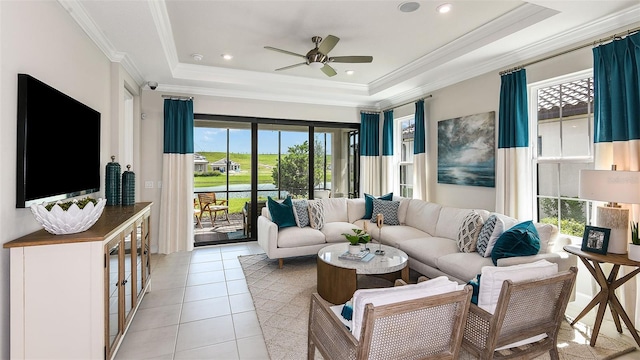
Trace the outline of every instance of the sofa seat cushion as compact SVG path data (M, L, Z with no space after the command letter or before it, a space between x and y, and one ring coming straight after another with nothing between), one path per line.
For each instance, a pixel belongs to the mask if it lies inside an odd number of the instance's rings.
M310 227L300 228L295 226L293 227L281 228L278 232L278 242L277 247L282 248L292 248L311 245L321 244L325 243L325 236L321 231L313 229Z
M450 254L458 253L459 251L455 240L451 239L436 237L426 237L422 238L410 239L398 242L399 248L407 254L409 258L414 259L422 263L435 268L439 268L438 263L438 259L443 256Z
M476 252L472 253L465 253L459 252L457 253L448 254L438 258L438 268L443 272L450 275L455 278L464 281L468 281L476 277L484 266L493 266L491 258L485 258Z
M325 223L324 227L320 231L325 237L325 241L328 243L345 242L347 241L346 237L342 234L346 233L349 234L353 234L353 228L360 228L353 224L346 222L328 222L330 223Z
M371 224L368 232L378 241L380 236L382 243L394 247L399 247L399 243L410 239L430 237L430 235L418 229L408 226L401 225L395 226L383 226L379 233L375 224Z

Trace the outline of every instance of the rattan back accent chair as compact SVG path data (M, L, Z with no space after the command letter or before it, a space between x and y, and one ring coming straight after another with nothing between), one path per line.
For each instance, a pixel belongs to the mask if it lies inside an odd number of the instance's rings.
M331 304L324 300L316 293L312 295L309 323L308 342L308 360L314 359L316 347L326 360L343 359L355 360L374 359L386 360L393 359L458 359L463 331L472 293L469 285L462 290L379 306L365 304L360 339L356 339L330 308Z
M501 290L494 314L488 312L472 303L471 305L464 333L462 347L472 354L481 359L494 359L531 358L549 352L551 359L558 359L557 338L564 315L576 278L577 268L573 267L569 270L543 279L524 281L515 283L509 280L503 281ZM547 334L545 338L533 343L517 347L512 347L498 351L496 350L541 334Z

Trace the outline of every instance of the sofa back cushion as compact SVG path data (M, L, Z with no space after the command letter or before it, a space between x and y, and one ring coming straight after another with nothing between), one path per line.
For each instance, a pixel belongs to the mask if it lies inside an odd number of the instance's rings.
M439 218L442 205L435 203L425 202L425 201L413 199L408 204L406 211L406 216L403 222L407 225L423 231L433 236L436 231L436 225ZM398 219L402 222L401 215ZM457 232L457 226L455 230Z
M444 206L441 210L436 227L434 236L452 239L454 242L457 238L458 232L465 219L473 210L469 209L464 209Z
M320 200L323 204L325 219L325 223L334 222L348 222L347 202L345 198L325 198Z
M365 198L356 198L354 199L347 199L347 208L348 222L354 223L358 220L362 219L365 213Z

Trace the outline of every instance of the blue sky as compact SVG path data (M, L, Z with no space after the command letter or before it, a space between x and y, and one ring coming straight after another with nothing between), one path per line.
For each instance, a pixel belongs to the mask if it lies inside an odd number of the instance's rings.
M226 129L212 128L194 128L194 152L222 152L226 151ZM232 129L229 134L230 138L230 153L250 153L251 149L251 132L247 129ZM270 154L276 154L278 145L278 131L259 131L259 153ZM304 132L282 132L282 145L284 152L290 146L301 143L308 139L308 133Z

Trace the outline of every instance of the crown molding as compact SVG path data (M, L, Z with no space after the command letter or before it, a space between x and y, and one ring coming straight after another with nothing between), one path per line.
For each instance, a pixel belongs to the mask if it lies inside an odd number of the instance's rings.
M396 70L370 83L370 92L374 94L417 76L429 69L434 68L479 48L548 18L559 13L557 11L532 4L526 3L491 21L403 67Z
M173 85L169 85L161 84L156 91L170 92L181 94L209 96L216 97L237 99L258 100L274 102L295 103L315 105L321 105L347 107L357 108L362 107L374 108L376 101L369 100L366 96L362 97L352 96L332 96L335 94L319 93L303 93L294 90L289 93L276 92L257 89L248 90L244 89L230 89Z
M150 12L156 27L165 56L172 73L179 63L179 60L171 25L165 2L164 0L157 0L153 1L148 1Z
M123 67L140 86L144 81L143 77L137 67L126 53L119 52L99 28L88 14L82 4L76 0L58 0L58 2L69 14L93 42L105 55L111 62L121 63Z
M451 72L447 72L447 76L443 79L437 80L439 74L443 73L443 69L434 68L420 74L424 77L425 73L433 73L431 78L436 80L424 85L382 100L375 104L381 109L403 103L425 94L490 72L512 67L526 59L534 59L566 47L582 43L592 42L596 39L624 27L639 23L637 15L640 10L640 4L631 8L603 17L592 22L572 29L501 56L496 57L480 62L475 62Z

